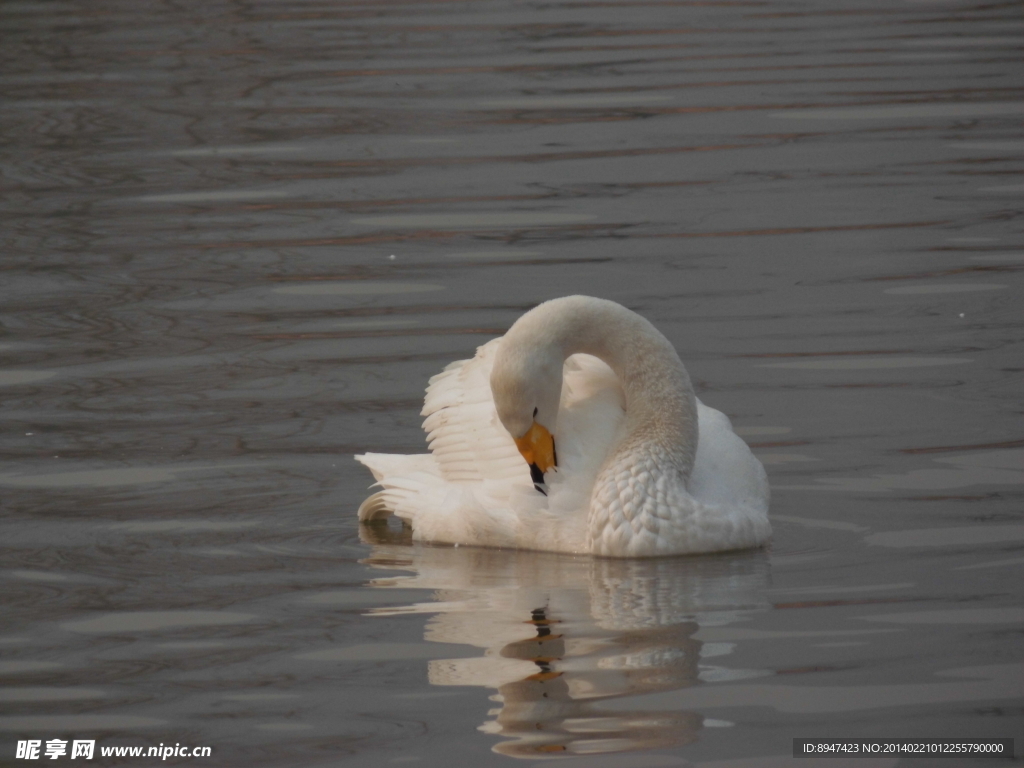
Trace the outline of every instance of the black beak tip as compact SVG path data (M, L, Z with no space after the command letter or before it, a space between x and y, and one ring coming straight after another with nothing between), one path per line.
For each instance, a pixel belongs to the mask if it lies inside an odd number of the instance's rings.
M544 488L544 475L535 462L529 465L530 468L531 478L537 490L546 496L547 494Z

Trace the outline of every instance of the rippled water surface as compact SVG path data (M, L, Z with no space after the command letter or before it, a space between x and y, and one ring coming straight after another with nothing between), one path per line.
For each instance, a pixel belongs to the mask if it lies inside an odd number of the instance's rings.
M142 2L0 2L3 250L0 266L0 591L0 749L7 764L19 739L94 738L101 745L210 745L218 766L510 765L563 756L566 767L789 766L793 737L1014 737L1024 749L1024 607L1021 237L1024 12L1019 2L686 0ZM354 513L371 480L354 451L422 451L419 406L428 376L504 330L535 302L575 292L614 298L650 318L676 344L705 402L726 412L770 471L774 541L768 551L638 562L411 545L402 531L358 528ZM926 765L929 761L876 758L856 766Z

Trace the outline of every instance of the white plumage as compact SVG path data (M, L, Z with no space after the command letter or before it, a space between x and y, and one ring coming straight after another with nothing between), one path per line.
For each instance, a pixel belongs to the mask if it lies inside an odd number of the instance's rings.
M544 303L520 318L505 336L482 345L473 359L454 362L429 381L423 411L430 454L407 456L369 453L355 457L370 469L383 489L360 505L359 519L367 522L393 513L411 525L415 539L466 545L518 548L621 557L670 555L747 548L764 544L772 534L767 516L769 492L765 470L733 430L727 416L697 401L682 363L669 342L646 320L613 302L576 295ZM553 433L558 466L544 475L546 495L535 487L528 467L509 430L521 437L533 420Z

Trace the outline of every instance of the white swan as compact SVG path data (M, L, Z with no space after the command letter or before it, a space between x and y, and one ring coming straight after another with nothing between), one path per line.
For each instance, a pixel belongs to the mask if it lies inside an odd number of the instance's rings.
M768 518L769 488L763 467L732 429L727 416L697 401L687 373L670 342L645 319L612 301L573 295L546 302L522 316L503 337L481 346L473 359L455 362L429 381L422 413L431 453L411 456L366 453L355 457L370 469L383 488L360 505L359 520L367 521L395 514L412 526L414 539L455 544L530 549L619 557L644 557L740 549L763 545L772 534Z

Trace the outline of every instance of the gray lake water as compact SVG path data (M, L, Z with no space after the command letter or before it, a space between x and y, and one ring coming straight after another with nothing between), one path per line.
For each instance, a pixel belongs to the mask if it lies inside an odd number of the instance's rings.
M825 0L550 0L300 0L203 2L0 2L3 249L0 264L0 590L0 764L14 764L18 740L95 739L98 745L207 745L220 766L512 766L561 756L567 768L995 765L991 760L793 760L793 737L1011 737L1024 750L1024 426L1021 422L1024 15L1020 2ZM775 541L764 551L641 562L412 545L401 531L359 529L354 513L372 480L353 452L424 450L418 410L427 378L504 329L538 301L577 292L615 299L648 317L676 344L704 402L726 412L769 469Z

